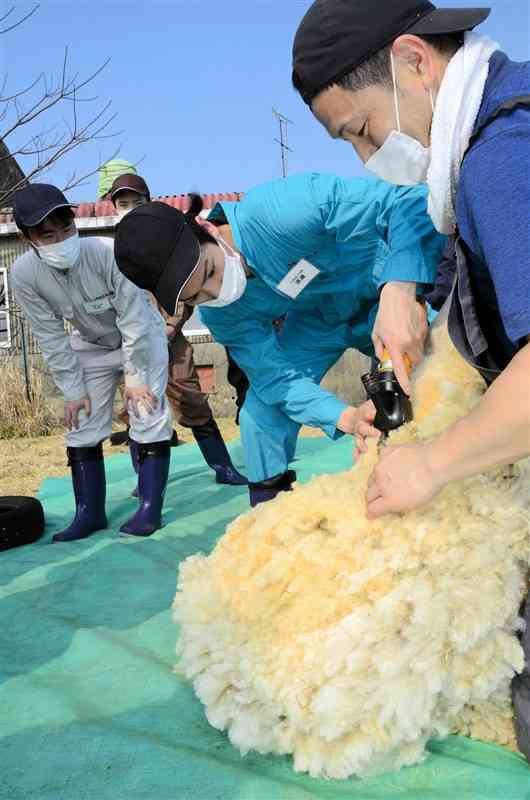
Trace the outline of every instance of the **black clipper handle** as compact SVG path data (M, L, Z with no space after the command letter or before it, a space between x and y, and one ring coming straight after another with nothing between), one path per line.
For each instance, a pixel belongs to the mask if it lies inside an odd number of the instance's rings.
M373 425L385 435L413 419L412 405L409 397L404 392L392 371L376 369L371 372L363 375L361 379L366 390L368 399L372 400L376 408L376 416Z

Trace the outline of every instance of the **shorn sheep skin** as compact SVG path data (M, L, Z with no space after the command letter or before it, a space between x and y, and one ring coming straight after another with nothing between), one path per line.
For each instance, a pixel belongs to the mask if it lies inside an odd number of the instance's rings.
M428 738L456 732L513 746L513 730L509 688L514 673L523 669L523 653L518 639L520 603L528 589L530 538L526 503L530 473L527 461L450 485L425 508L368 522L365 515L365 486L378 454L375 444L351 471L338 475L324 475L240 516L229 526L211 554L190 556L181 566L173 611L180 629L178 669L191 680L211 726L225 731L242 754L249 752L292 754L295 770L330 778L373 775L422 761ZM444 325L431 335L430 353L415 376L413 394L415 420L391 435L391 444L430 439L473 408L485 389L481 378L454 350Z

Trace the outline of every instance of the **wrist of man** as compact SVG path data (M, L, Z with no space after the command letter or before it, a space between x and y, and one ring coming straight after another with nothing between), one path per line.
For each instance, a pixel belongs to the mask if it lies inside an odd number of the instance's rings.
M442 489L456 477L452 475L453 458L451 456L450 449L443 435L423 445L425 461L429 472L434 483L438 489Z
M139 371L134 373L125 373L125 384L126 388L138 388L146 385L146 377L143 371Z
M379 287L379 291L380 297L384 291L390 288L394 289L398 289L405 294L414 295L416 288L417 284L415 282L407 281L390 281L383 284Z
M72 399L68 399L64 398L64 404L78 404L82 403L87 400L88 400L88 396L86 394L78 398Z
M357 413L357 409L352 406L347 406L342 412L339 417L336 424L336 428L343 433L351 435L353 434Z
M425 304L425 299L424 295L427 288L422 284L418 284L414 282L404 281L402 282L397 281L393 282L389 282L382 285L379 289L379 297L381 298L383 291L386 287L398 287L398 290L405 296L407 296L412 299L413 298L420 303Z
M63 394L63 399L64 403L80 402L88 398L88 393L85 386L83 387L76 392L70 392L67 394Z

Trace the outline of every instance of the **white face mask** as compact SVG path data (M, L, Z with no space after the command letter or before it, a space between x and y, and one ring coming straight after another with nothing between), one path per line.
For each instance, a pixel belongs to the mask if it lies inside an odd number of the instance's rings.
M426 182L431 157L430 148L426 148L417 140L401 132L397 87L393 55L391 51L391 59L396 119L398 130L393 130L386 139L382 146L366 161L365 167L383 180L396 185L409 186L420 184ZM430 93L431 107L434 113L434 103L431 90Z
M201 303L200 306L211 307L223 307L235 302L240 299L246 289L247 281L246 274L239 255L229 251L223 244L221 240L218 240L220 246L224 252L224 270L221 288L217 298Z
M125 216L133 210L148 202L146 198L144 201L137 203L126 208L116 208L115 211L116 211L115 215L118 219L118 222L122 220Z
M76 264L80 256L80 239L77 232L61 242L48 245L40 246L36 248L40 258L48 265L53 268L61 270L67 270Z

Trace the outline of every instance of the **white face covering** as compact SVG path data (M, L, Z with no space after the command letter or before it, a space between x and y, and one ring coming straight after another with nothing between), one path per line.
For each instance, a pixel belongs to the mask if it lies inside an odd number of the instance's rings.
M393 130L382 145L367 161L364 166L383 180L396 185L407 186L416 185L426 182L431 155L430 148L426 148L417 140L401 132L397 86L394 59L391 51L391 59L396 121L398 130ZM431 107L434 113L434 103L431 89L430 93Z
M217 298L199 304L205 307L223 307L235 302L240 299L246 289L247 279L244 268L239 255L229 250L222 240L218 240L219 245L222 249L224 253L224 270L221 288Z
M138 203L127 208L116 209L116 213L115 215L118 219L118 223L129 213L133 210L148 202L146 198L145 200L140 203Z
M36 248L40 258L48 265L53 268L65 271L74 266L77 262L80 256L80 239L77 232L61 242L48 245L40 246Z

